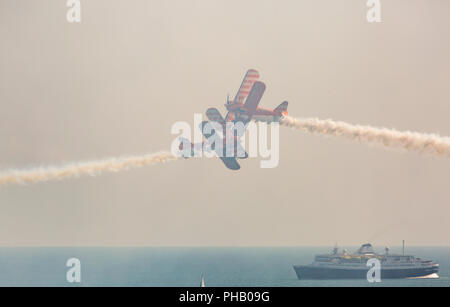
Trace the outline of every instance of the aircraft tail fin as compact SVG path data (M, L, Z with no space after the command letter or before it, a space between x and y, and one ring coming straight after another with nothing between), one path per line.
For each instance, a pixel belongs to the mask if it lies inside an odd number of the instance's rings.
M273 110L276 112L280 112L283 115L287 115L288 113L287 109L288 107L288 103L289 102L285 101L283 102Z

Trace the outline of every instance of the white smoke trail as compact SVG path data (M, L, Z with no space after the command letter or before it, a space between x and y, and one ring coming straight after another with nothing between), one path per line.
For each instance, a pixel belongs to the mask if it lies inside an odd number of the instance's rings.
M402 132L390 129L348 124L344 122L337 122L329 119L325 120L321 120L313 118L301 119L289 117L285 117L280 120L281 125L312 133L326 135L339 136L368 143L378 143L388 147L404 148L410 150L450 157L450 137L442 137L436 134L426 134L408 131ZM0 172L0 185L15 184L24 184L78 177L84 175L89 175L93 176L106 171L113 172L134 168L172 161L178 158L168 151L139 156L119 157L93 161L77 162L55 167L41 167L29 169L13 169Z
M334 121L329 119L325 120L321 120L313 118L299 119L287 116L280 120L281 125L312 133L319 134L344 137L350 139L368 143L376 143L381 144L387 147L402 148L415 151L450 157L450 138L440 136L436 134L427 134L407 131L403 132L391 129L383 128L379 128L368 126L354 125L343 122Z
M171 161L179 159L168 152L159 152L157 153L139 156L135 156L112 158L94 161L78 162L56 167L42 167L30 169L18 170L8 170L0 173L0 185L13 184L20 184L35 183L44 181L78 177L82 175L89 175L93 176L106 171L111 172L116 172L132 168L136 168Z

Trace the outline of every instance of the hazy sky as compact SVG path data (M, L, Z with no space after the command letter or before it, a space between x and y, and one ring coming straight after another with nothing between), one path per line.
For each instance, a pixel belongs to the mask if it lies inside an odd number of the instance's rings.
M365 1L324 1L201 0L155 1L81 0L82 23L67 23L65 1L0 0L0 169L18 168L168 150L173 139L169 129L176 120L193 121L193 112L202 113L211 105L223 112L227 93L234 95L246 70L256 68L268 87L260 106L273 107L288 99L291 116L329 118L362 124L450 135L450 2L446 0L382 0L382 23L367 23ZM0 187L0 245L81 246L101 245L204 246L346 245L356 245L369 241L376 245L400 245L403 238L409 245L450 245L450 159L367 146L343 139L325 138L281 128L280 165L273 169L259 169L259 159L242 160L240 172L230 172L216 159L193 159L113 174L25 186Z

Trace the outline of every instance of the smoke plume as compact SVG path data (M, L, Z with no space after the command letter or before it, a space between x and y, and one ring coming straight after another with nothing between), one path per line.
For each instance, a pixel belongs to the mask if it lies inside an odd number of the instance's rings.
M436 134L427 134L407 131L403 132L391 129L379 128L368 126L354 125L343 122L334 121L329 119L323 120L312 118L300 119L287 116L281 119L281 125L316 134L338 136L367 143L376 143L381 144L387 147L398 148L450 157L450 138L440 136ZM44 181L78 177L84 175L97 175L103 172L113 172L173 161L179 159L169 152L161 152L139 156L119 157L94 161L78 162L52 167L42 167L27 169L14 169L0 172L0 185L15 184L24 184L35 183Z
M169 152L160 152L158 153L150 154L139 156L135 156L111 158L101 160L71 163L66 165L54 167L43 167L20 170L8 170L0 173L0 185L13 184L22 184L35 183L44 181L78 177L84 175L97 175L103 172L117 172L119 171L172 161L178 159Z
M403 148L407 150L415 151L450 157L450 138L440 136L436 134L427 134L407 131L401 132L396 130L384 128L379 128L368 126L354 125L343 122L334 121L329 119L323 120L312 118L300 119L287 116L280 121L281 125L293 128L310 133L342 137L366 143L377 143L387 147L398 148Z

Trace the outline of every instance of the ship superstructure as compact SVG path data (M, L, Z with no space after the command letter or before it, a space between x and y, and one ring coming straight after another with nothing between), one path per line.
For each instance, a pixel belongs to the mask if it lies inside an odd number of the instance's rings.
M372 258L376 258L380 261L381 269L381 278L389 279L390 278L402 278L431 276L436 277L439 270L439 264L431 260L424 260L411 255L397 254L390 254L389 249L385 248L385 254L379 254L375 253L371 244L367 243L362 245L355 253L350 254L344 249L341 253L336 246L331 254L326 254L316 255L313 263L308 265L295 265L294 269L299 279L366 279L370 268L367 264L368 260Z

